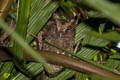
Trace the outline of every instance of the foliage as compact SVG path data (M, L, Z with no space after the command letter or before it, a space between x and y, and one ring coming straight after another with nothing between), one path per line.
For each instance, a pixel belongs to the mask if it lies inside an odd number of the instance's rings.
M108 0L72 0L74 1L68 0L63 0L59 1L53 0L28 0L26 1L22 0L16 1L18 0L14 0L14 4L20 4L19 8L19 12L17 17L17 21L16 32L12 32L8 27L4 21L0 19L0 27L2 28L11 35L11 36L15 41L13 48L16 50L14 56L21 60L23 56L24 48L31 55L32 55L34 59L38 60L40 63L31 62L27 63L22 63L22 65L25 69L26 70L22 73L16 70L14 66L14 62L5 62L2 64L0 64L0 80L19 80L23 79L24 80L28 80L32 79L39 80L40 78L41 72L43 72L45 68L46 69L51 72L53 72L53 67L50 66L43 58L36 54L36 52L32 48L27 45L32 43L34 38L30 33L37 35L38 33L44 26L54 13L56 11L60 8L62 8L69 16L70 17L74 17L74 18L79 16L80 18L78 18L78 22L76 25L76 31L74 45L77 45L79 41L80 42L81 42L80 48L78 49L77 54L73 54L74 58L76 56L80 59L91 64L99 67L119 75L120 73L118 70L114 70L117 68L120 68L120 61L119 63L120 57L119 52L120 48L117 48L116 53L111 52L109 44L113 43L111 42L117 43L120 40L119 35L120 37L119 29L118 31L120 24L120 19L119 2L114 3L114 1ZM104 80L103 78L95 75L90 75L80 72L74 71L69 69L65 69L63 72L58 75L54 77L49 77L48 80ZM82 18L81 15L84 16L83 14L84 10L87 10L87 15L86 19L79 19ZM32 77L27 77L25 74L27 69L29 71L32 73ZM99 64L97 64L94 60L102 62L104 62L104 58L105 59L105 63L103 65ZM21 72L21 68L22 67L18 68ZM113 44L111 44L115 46L112 49L117 46ZM97 55L97 59L93 59L96 57ZM16 65L20 67L20 64ZM102 26L101 25L101 24L106 24ZM30 8L31 6L31 10L30 12ZM103 53L100 55L98 54ZM26 42L23 41L26 40ZM7 16L6 19L8 18ZM12 16L11 19L13 18ZM102 55L104 54L105 56Z

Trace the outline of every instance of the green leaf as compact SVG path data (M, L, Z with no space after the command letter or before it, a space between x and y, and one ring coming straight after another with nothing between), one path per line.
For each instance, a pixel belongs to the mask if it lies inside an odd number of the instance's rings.
M75 76L75 80L90 80L86 78L89 77L85 74L76 72Z
M36 63L33 62L29 63L26 67L26 69L30 71L34 77L35 76L39 74L39 73L43 71L43 67L41 63ZM10 79L18 80L22 80L20 79L26 80L30 80L28 77L19 72L15 75L13 75L15 76Z
M85 33L86 31L90 31L91 29L88 25L83 22L84 23L80 23L77 27L76 29L75 42L76 43L82 39L83 39L82 44L83 45L89 44L90 45L102 47L108 44L109 42L109 41L99 38L93 37L95 36L90 36ZM81 47L80 51L77 52L78 56L79 57L80 56L84 56L82 57L86 58L90 60L95 56L98 54L99 50L96 50L85 47ZM81 73L82 74L78 76L80 77L84 77L85 75Z
M8 79L11 74L12 69L13 71L14 65L12 62L5 62L3 66L1 68L0 76L0 80L3 80Z
M89 12L88 13L88 17L91 18L105 18L103 14L100 13L102 12L96 11L91 11Z
M80 23L77 27L76 30L75 40L75 44L82 39L83 39L82 44L83 45L89 44L89 45L102 47L108 44L109 42L109 41L99 38L97 38L93 36L87 35L86 32L89 32L91 29L88 25L83 22L84 23ZM83 56L89 59L91 59L96 55L98 55L96 54L100 51L99 50L89 49L91 48L82 47L80 51L78 52L77 52L79 56Z
M120 54L118 53L116 54L115 54L109 58L116 60L120 60Z
M45 66L43 67L47 67L47 70L48 68L50 72L51 70L51 73L54 71L52 67L53 66L48 65L48 63L40 56L39 55L39 54L30 47L29 46L25 41L24 43L24 40L17 34L19 33L13 32L12 31L4 21L0 19L0 27L9 34L10 34L13 39L23 48L27 51L29 55L30 55L36 60L40 62ZM23 44L24 44L24 45L23 46Z
M30 10L31 0L20 0L19 5L18 19L17 21L16 28L16 32L25 40L26 37L27 27L29 19ZM14 55L17 57L18 61L20 59L22 59L24 51L23 47L19 46L20 45L16 42L14 42L14 49L13 47L14 51Z
M117 24L120 25L120 11L118 6L112 3L107 0L82 0L84 4L93 8L99 11L107 18Z
M93 31L87 31L86 33L91 36L96 36L94 37L102 38L113 41L119 41L120 39L119 35L120 37L120 34L118 32L114 31L112 31L104 33L101 35L97 32L92 30Z
M31 5L31 10L30 15L29 22L27 30L27 35L26 39L27 43L30 43L32 40L33 38L34 37L29 34L30 32L34 34L37 34L46 23L51 16L56 10L58 7L58 5L50 0L45 0L47 1L43 0L32 0ZM41 63L40 62L38 66L38 63L34 63L30 63L26 66L29 66L25 69L27 69L34 74L32 75L34 76L42 72L40 71L43 71L43 67ZM27 78L24 74L18 73L14 76L16 77L12 77L13 79L18 80L25 79L29 80L29 78ZM33 66L32 64L33 64L35 65Z
M64 71L57 76L53 78L48 79L51 80L66 80L73 76L73 75L75 72L71 70L67 69L64 70Z
M33 7L32 5L33 9L32 7L31 12L30 16L31 14L29 21L27 32L27 34L26 38L28 43L30 43L32 40L33 38L34 37L29 34L31 33L35 35L39 32L46 23L51 16L56 10L58 7L58 5L54 2L53 2L50 0L45 0L47 1L43 0L34 0L32 3Z

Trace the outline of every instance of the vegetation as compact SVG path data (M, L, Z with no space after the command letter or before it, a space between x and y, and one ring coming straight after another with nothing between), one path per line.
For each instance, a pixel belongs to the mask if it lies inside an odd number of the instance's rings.
M120 4L119 0L0 0L0 46L0 80L120 80L120 48L119 44L120 38L120 12L119 10Z

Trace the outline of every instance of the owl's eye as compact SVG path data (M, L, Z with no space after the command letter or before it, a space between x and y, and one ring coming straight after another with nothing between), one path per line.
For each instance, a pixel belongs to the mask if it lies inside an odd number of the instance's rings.
M71 30L71 26L67 28L67 30Z

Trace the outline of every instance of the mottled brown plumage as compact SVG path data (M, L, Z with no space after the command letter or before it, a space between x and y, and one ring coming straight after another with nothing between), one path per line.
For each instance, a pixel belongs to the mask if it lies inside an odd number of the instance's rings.
M59 19L55 18L54 19L53 21L49 21L48 23L48 27L46 32L45 33L45 37L44 37L46 41L50 42L51 43L55 44L59 46L69 50L72 51L73 51L74 36L75 32L75 24L74 26L75 22L74 20L70 20L69 22L65 22L62 24ZM42 50L45 50L54 52L58 53L62 53L62 51L56 48L46 44L43 44L43 46Z
M45 28L40 32L38 36L41 37L42 34L42 38L44 37L47 42L48 40L48 42L56 45L71 51L73 52L74 37L75 33L75 20L72 19L67 22L65 21L63 22L61 18L60 18L58 14L54 14L50 21L48 21L47 26L47 28ZM42 47L40 45L41 49L40 47L41 50L55 52L59 54L64 54L65 56L65 52L61 51L61 50L49 45L45 43L41 43ZM55 68L56 72L60 72L63 68L62 66L53 65ZM40 40L39 42L41 42Z

